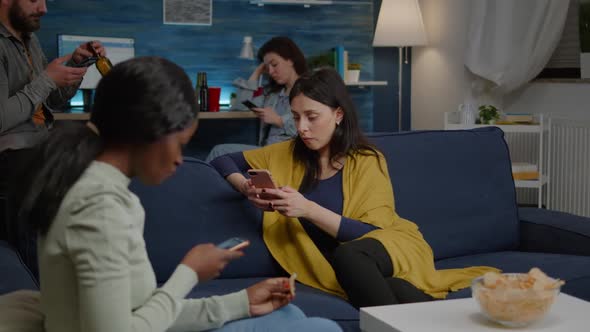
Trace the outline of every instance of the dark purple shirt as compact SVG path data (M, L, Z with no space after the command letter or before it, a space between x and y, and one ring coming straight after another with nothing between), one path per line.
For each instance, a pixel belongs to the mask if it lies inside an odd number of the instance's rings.
M339 244L339 242L346 242L356 239L373 230L377 229L377 227L363 222L342 216L340 226L336 238L329 235L305 218L299 218L299 220L309 236L326 258L330 257L332 252ZM343 210L343 197L342 184L343 178L341 170L337 174L327 179L319 181L317 186L308 192L302 193L305 198L316 203L325 208L333 212L341 215ZM215 158L211 163L224 178L233 173L244 173L251 167L247 162L242 152L237 152Z

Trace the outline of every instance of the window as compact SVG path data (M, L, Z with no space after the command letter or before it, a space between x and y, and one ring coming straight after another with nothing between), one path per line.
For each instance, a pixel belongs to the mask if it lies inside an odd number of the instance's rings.
M564 30L560 41L548 63L537 78L580 78L580 51L579 28L578 24L579 20L579 0L571 0L570 2Z

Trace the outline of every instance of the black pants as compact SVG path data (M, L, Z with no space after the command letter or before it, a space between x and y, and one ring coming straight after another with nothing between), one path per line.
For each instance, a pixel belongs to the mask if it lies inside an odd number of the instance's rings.
M403 279L391 277L394 271L394 267L390 257L385 248L380 242L374 239L367 238L342 244L335 250L332 263L338 281L348 296L351 304L357 308L361 307L431 301L433 298Z

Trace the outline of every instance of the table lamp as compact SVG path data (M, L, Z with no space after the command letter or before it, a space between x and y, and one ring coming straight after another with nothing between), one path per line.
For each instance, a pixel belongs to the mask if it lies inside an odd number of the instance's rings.
M402 131L402 73L403 69L402 56L402 50L409 46L415 46L426 45L426 35L418 0L382 0L374 36L373 47L398 47L399 55L398 84L398 131ZM407 48L405 64L407 64Z

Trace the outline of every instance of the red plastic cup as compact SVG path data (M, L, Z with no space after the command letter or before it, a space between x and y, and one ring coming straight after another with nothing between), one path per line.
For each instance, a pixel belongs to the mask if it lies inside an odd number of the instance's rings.
M209 87L208 90L208 98L209 106L208 110L211 112L219 112L220 108L220 99L221 87Z

